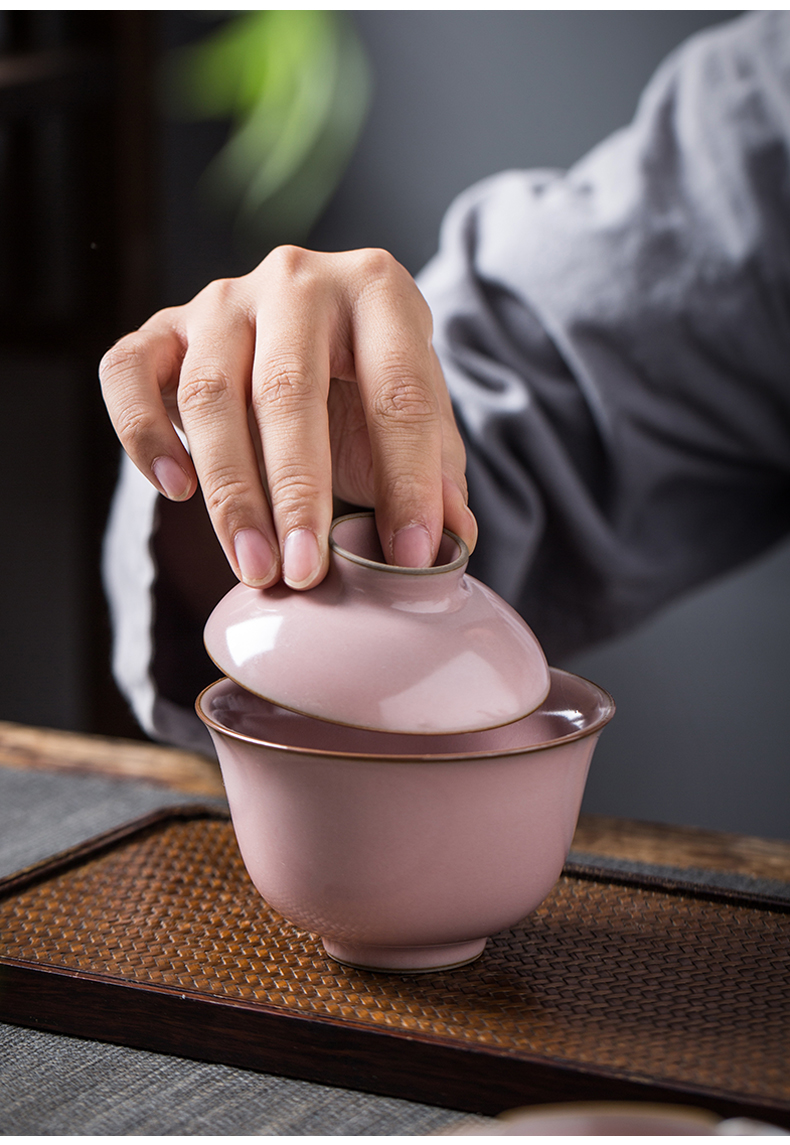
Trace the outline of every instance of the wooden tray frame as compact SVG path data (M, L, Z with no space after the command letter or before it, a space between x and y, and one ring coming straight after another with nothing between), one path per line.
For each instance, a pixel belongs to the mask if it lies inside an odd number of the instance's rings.
M505 1054L499 1049L406 1030L381 1029L353 1019L302 1015L280 1006L210 996L202 992L131 982L110 976L6 957L0 940L0 1021L154 1051L412 1100L477 1114L494 1115L511 1108L534 1103L589 1100L647 1101L700 1106L726 1117L747 1116L790 1128L790 1101L732 1094L712 1088L631 1076L627 1071L581 1066L542 1056ZM0 881L0 901L111 851L143 832L159 829L175 820L226 818L212 808L191 805L155 812ZM737 906L790 913L789 901L753 894L736 893L660 878L625 874L569 863L564 873L576 878L730 903Z

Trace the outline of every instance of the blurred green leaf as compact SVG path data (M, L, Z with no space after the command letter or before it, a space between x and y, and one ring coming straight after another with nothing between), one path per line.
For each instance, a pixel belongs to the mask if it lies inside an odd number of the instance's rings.
M173 61L170 89L174 106L183 115L199 119L230 119L231 137L206 170L205 186L216 199L235 208L241 221L274 242L302 241L333 193L351 157L366 116L370 92L370 74L366 56L349 16L339 11L264 11L242 13L202 40L179 51Z

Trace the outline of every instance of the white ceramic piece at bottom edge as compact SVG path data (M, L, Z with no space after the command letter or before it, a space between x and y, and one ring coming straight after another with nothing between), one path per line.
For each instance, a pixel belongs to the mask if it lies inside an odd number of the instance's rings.
M344 965L357 969L406 974L436 972L457 968L472 962L481 956L487 943L487 938L441 945L415 946L380 946L337 942L328 938L322 938L322 943L326 952L330 957Z

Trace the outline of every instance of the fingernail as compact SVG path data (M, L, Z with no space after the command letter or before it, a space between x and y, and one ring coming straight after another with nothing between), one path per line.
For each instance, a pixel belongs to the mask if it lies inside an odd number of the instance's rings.
M176 501L184 500L189 492L191 484L190 478L174 459L166 455L158 458L153 462L151 468L154 475L161 488L169 499Z
M317 538L310 529L300 528L292 531L285 537L283 556L283 575L286 582L290 587L297 588L303 587L313 580L321 565L321 558Z
M392 558L395 565L412 568L430 567L433 563L433 549L430 534L422 525L412 524L401 529L394 534L392 542Z
M242 581L252 587L259 587L271 580L276 568L275 554L263 534L255 529L249 528L240 530L234 536L234 550Z
M477 521L472 511L466 505L465 510L469 525L469 533L471 540L467 542L471 550L476 544L479 531Z

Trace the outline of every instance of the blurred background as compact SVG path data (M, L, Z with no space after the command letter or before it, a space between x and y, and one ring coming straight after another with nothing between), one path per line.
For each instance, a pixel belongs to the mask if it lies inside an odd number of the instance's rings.
M103 349L161 305L185 302L212 278L247 272L279 241L297 241L326 250L382 245L415 274L434 252L441 217L454 196L476 180L508 167L564 167L631 118L639 95L660 60L689 34L735 15L731 12L321 12L309 27L249 25L241 39L233 17L183 12L0 12L0 454L2 720L116 735L139 735L109 676L109 629L98 575L101 535L118 463L118 448L100 402L95 370ZM790 773L785 726L790 675L790 549L784 549L680 602L640 631L565 664L604 685L616 696L618 715L600 742L584 803L587 811L790 839ZM247 68L254 43L269 57L267 87ZM252 170L249 154L268 139L269 164ZM294 73L310 76L292 120Z

